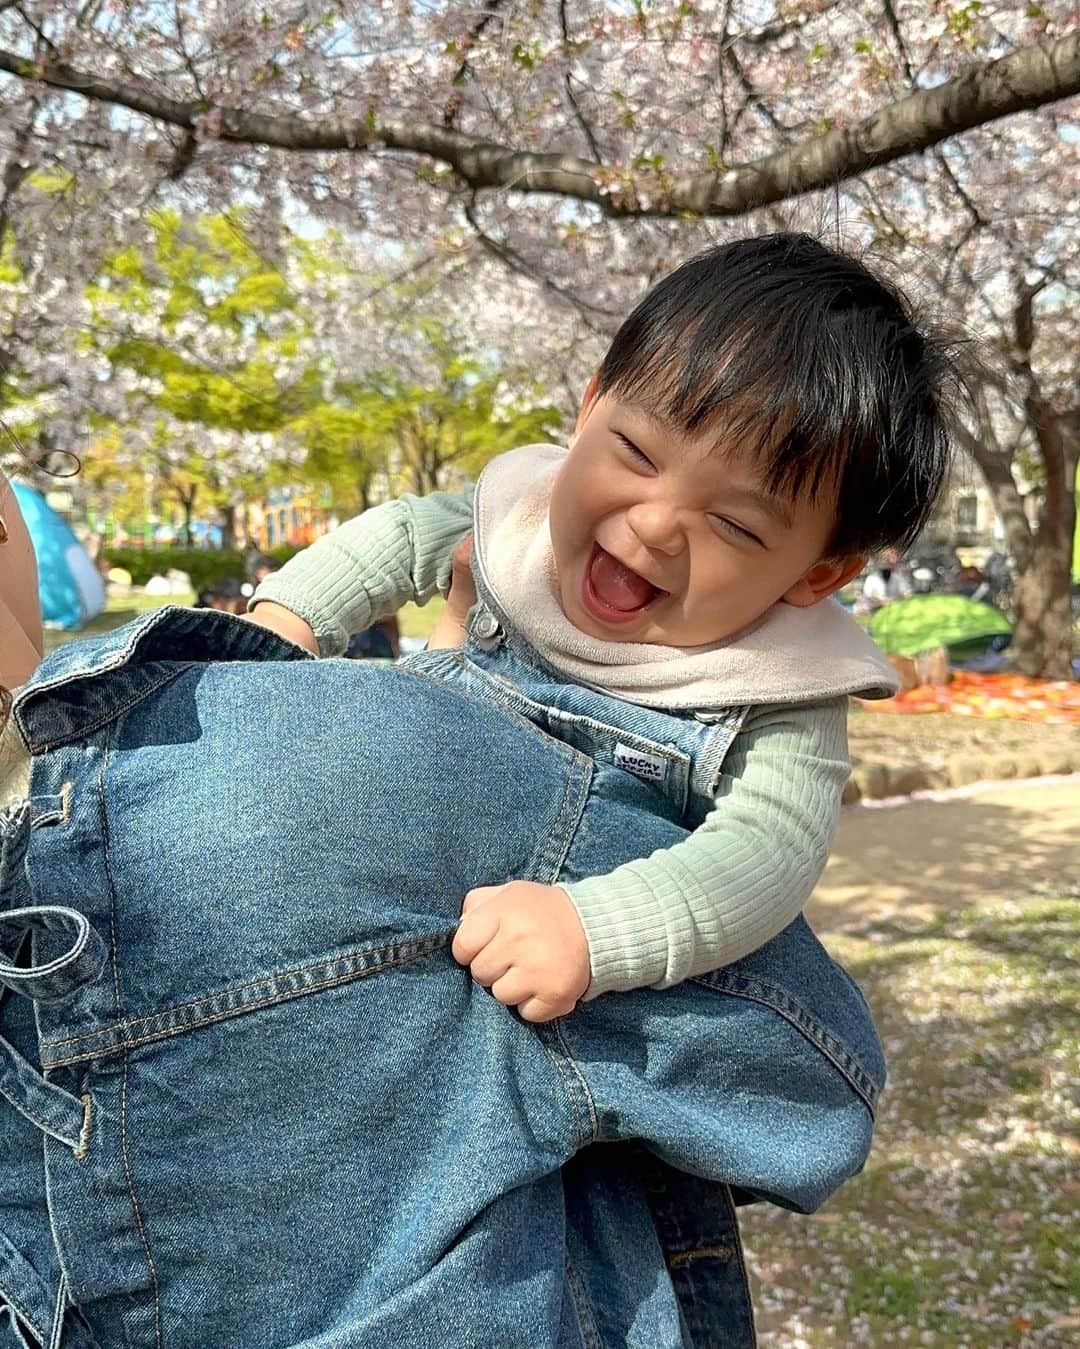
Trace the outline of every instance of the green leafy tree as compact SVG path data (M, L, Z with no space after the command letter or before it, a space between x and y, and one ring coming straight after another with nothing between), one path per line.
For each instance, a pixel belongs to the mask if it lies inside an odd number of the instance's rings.
M152 473L158 494L173 500L183 514L185 541L190 541L193 515L199 505L221 512L232 535L239 503L264 489L286 457L285 427L321 398L319 371L304 344L308 329L300 303L283 270L263 258L249 240L240 211L185 220L173 211L154 214L150 247L130 246L109 259L87 291L95 322L90 342L104 355L127 396L111 416L98 416L95 427L114 486L129 491L131 481Z
M563 413L545 399L542 386L509 385L496 354L465 354L462 336L445 324L424 319L408 334L408 358L372 372L362 381L339 386L342 408L323 404L293 425L308 446L306 469L312 479L330 484L339 505L368 506L374 481L379 474L391 491L408 490L423 495L475 476L489 459L513 446L552 438L562 427ZM348 484L353 484L353 499L348 501Z

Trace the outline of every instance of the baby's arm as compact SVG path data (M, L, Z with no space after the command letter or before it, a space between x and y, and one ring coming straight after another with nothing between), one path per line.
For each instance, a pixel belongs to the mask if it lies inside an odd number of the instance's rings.
M324 655L340 655L346 648L351 635L396 612L408 600L424 605L434 594L449 590L454 547L472 527L472 488L461 494L434 493L424 497L406 496L364 512L312 545L262 582L252 599L253 619ZM305 632L315 639L305 641Z
M802 911L828 857L848 770L845 698L805 707L764 707L752 710L725 761L714 808L695 832L680 843L602 875L565 886L545 886L521 880L471 891L452 951L500 1001L515 1006L527 1020L542 1021L567 1013L581 997L646 986L665 987L734 962L776 936Z
M567 886L588 938L591 972L588 998L609 990L647 986L666 987L737 961L778 934L803 910L824 867L835 833L843 788L849 773L846 730L847 698L805 706L769 706L753 709L725 759L714 808L695 832L674 847Z

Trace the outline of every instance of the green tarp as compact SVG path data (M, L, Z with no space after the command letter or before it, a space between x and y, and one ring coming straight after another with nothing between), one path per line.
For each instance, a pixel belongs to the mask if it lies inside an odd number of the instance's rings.
M911 657L940 646L954 649L988 641L997 636L1011 636L1012 626L1006 616L993 606L958 595L929 594L917 595L888 604L874 614L869 625L870 634L886 653Z

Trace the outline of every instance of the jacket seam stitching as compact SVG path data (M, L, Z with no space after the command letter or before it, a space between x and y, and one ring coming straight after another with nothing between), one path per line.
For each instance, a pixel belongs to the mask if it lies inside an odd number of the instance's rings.
M597 1141L599 1137L599 1121L594 1099L587 1082L579 1066L573 1058L563 1032L562 1017L549 1024L550 1036L559 1046L558 1053L550 1044L546 1046L560 1076L567 1081L563 1068L570 1069L572 1090L568 1092L572 1101L579 1095L584 1104L588 1123L587 1130L580 1130L579 1146L583 1147Z
M541 730L524 709L529 709L549 720L597 732L614 741L625 740L634 743L633 747L654 754L677 766L692 767L693 756L671 741L659 741L638 731L613 725L587 713L577 713L546 704L525 694L508 680L470 662L470 666L499 697L500 705L508 706L516 704L510 708L536 729ZM567 744L558 737L547 735L561 744Z
M543 869L541 873L552 878L550 883L554 883L562 869L576 834L577 826L584 808L592 775L590 767L580 761L572 747L568 747L572 756L570 760L563 788L563 794L551 828L537 856L537 865Z
M107 1028L57 1040L43 1040L43 1049L53 1050L101 1038L111 1033L134 1029L146 1024L201 1005L210 1001L230 997L269 982L304 976L308 972L342 962L370 956L383 959L380 968L390 964L398 964L429 953L446 944L455 928L377 947L361 948L351 953L268 972L238 984L210 992L151 1014L117 1022ZM390 959L392 953L400 949L403 958L396 961Z
M162 1333L159 1277L138 1203L130 1161L128 1142L128 1109L127 1102L130 1055L126 1050L123 1054L123 1070L121 1082L120 1127L121 1156L135 1223L151 1275L154 1303L155 1340L159 1349L163 1346Z
M94 1059L102 1059L149 1044L163 1041L244 1015L357 981L363 978L411 963L444 948L448 939L440 933L440 941L429 944L412 944L395 958L390 958L292 989L280 989L240 1005L173 1022L140 1035L126 1036L124 1031L157 1018L170 1016L173 1012L228 997L234 990L223 990L205 998L157 1013L153 1018L140 1018L138 1022L124 1023L93 1034L105 1042L73 1054L54 1057L49 1054L49 1067L64 1067Z
M568 801L568 813L570 817L562 828L565 836L564 842L553 864L553 868L556 880L561 873L579 828L582 816L586 807L593 778L593 768L592 761L588 759L583 763L576 759L571 762L575 770L568 781L568 785L573 778L577 779L577 788L576 801L571 808Z
M120 1152L135 1225L151 1277L154 1312L155 1342L162 1349L162 1334L160 1288L159 1277L143 1221L132 1174L128 1139L128 1084L130 1055L124 1048L119 1114ZM113 717L113 728L104 749L97 782L99 805L101 815L103 867L109 895L110 955L112 967L115 1014L119 1017L121 1013L118 962L116 958L116 920L115 887L110 854L111 839L104 787L104 780L116 734L116 719Z
M604 1349L603 1341L596 1324L595 1314L589 1299L582 1277L568 1252L565 1266L567 1282L582 1341L582 1349Z
M865 1068L847 1047L836 1048L830 1041L841 1043L802 1003L777 986L742 976L750 987L740 988L723 979L697 978L693 981L720 992L758 1003L778 1013L815 1046L837 1069L863 1100L872 1118L876 1112L876 1105L880 1092Z

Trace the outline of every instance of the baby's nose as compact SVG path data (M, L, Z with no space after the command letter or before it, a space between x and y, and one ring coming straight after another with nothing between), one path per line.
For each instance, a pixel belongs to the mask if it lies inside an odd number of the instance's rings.
M632 506L627 513L627 520L631 529L645 547L675 556L685 548L685 534L678 510L663 502L643 502Z

